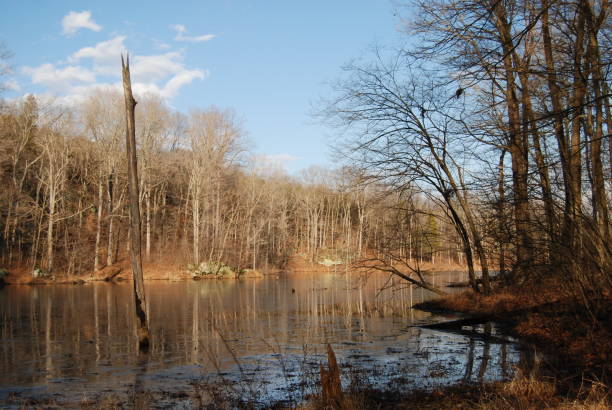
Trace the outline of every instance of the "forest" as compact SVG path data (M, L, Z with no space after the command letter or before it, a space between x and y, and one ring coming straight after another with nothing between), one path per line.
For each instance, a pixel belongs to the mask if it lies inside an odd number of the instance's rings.
M560 346L562 352L604 375L608 374L612 283L612 139L610 6L606 0L536 1L413 1L399 10L407 42L400 50L379 46L373 52L344 66L331 95L316 104L315 117L338 130L333 144L338 168L311 167L298 175L288 175L280 166L254 154L239 113L216 106L179 113L154 94L136 95L136 131L143 252L146 265L164 264L182 272L201 263L230 267L234 272L284 270L291 260L298 257L314 265L327 263L365 272L383 272L443 296L448 291L434 284L427 272L437 266L454 266L467 271L471 300L488 314L530 309L539 304L565 316L557 329L561 343L578 335L591 347ZM123 95L118 90L100 89L72 107L31 96L2 103L0 114L0 261L5 271L38 272L45 277L87 277L127 258L129 247L127 176ZM476 313L459 299L450 299L449 307ZM490 301L500 294L513 299L502 306ZM532 329L522 333L548 341Z
M183 115L170 109L157 97L149 95L139 99L136 119L144 252L145 260L152 263L159 261L184 268L189 264L207 261L223 263L238 269L283 268L292 254L301 253L310 261L326 258L351 262L381 244L401 222L413 236L401 249L423 261L435 262L436 258L459 262L463 260L452 229L435 211L426 198L408 201L401 196L387 197L382 186L375 185L364 189L357 188L358 170L347 167L334 171L314 167L295 177L288 176L275 164L261 160L247 151L248 144L235 113L213 107ZM79 108L66 108L49 103L43 104L30 94L24 101L5 104L2 117L3 142L2 175L3 184L2 259L6 265L40 270L58 276L85 275L111 265L126 255L128 234L123 99L119 92L101 91L88 98Z
M608 86L609 58L607 3L580 2L496 3L487 9L478 2L414 3L419 15L406 31L414 46L397 51L377 50L372 60L349 64L335 85L335 97L322 101L318 116L342 130L334 146L346 165L333 170L312 167L296 178L249 152L248 139L236 112L212 107L183 114L168 108L161 98L151 94L139 97L136 114L140 186L139 192L145 259L183 266L206 261L228 264L238 270L271 267L283 268L291 256L300 252L312 261L326 258L394 271L423 283L418 265L442 260L467 265L473 289L489 293L491 271L510 275L513 281L528 281L550 274L558 276L587 305L607 294L611 285L609 208L612 152L608 130L612 123ZM22 100L4 101L0 126L3 134L0 162L2 171L1 257L4 265L60 275L83 275L104 268L124 256L128 237L123 103L120 91L98 90L76 106L68 107L30 95Z

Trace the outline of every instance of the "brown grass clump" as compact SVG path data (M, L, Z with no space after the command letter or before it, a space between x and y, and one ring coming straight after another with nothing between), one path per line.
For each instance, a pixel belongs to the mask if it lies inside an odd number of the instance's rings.
M501 316L526 310L535 308L546 304L559 303L561 300L558 292L551 289L540 289L536 290L522 289L502 288L489 295L478 294L471 290L456 294L432 301L430 304L444 310L474 314L482 314L496 316Z
M507 383L492 386L492 390L484 394L480 403L480 408L519 408L523 409L536 408L557 408L563 399L557 395L557 389L554 383L549 381L539 380L533 377L528 377L520 376Z
M460 385L437 389L433 391L417 391L405 394L365 389L346 393L337 407L330 407L318 397L314 397L299 409L326 409L331 408L344 410L353 409L359 410L372 408L383 409L504 409L609 409L611 404L609 390L605 385L598 383L590 383L576 396L565 396L561 394L558 386L554 380L544 380L531 376L519 374L510 382L499 382L480 385Z
M561 396L558 391L558 387L555 382L522 375L517 375L512 381L505 383L496 383L489 386L485 389L475 408L486 409L601 409L610 409L609 391L604 385L596 383L590 384L587 391L574 398Z
M460 294L454 295L439 301L442 306L449 310L463 312L473 314L487 314L496 315L503 314L523 308L528 304L527 301L514 294L506 292L502 292L487 296L480 295L472 291L467 291Z

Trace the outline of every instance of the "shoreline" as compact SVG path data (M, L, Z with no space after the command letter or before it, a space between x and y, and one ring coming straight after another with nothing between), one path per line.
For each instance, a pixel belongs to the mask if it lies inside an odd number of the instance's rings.
M446 330L461 329L461 325L491 322L504 323L521 342L534 346L547 355L551 363L545 363L544 373L534 381L541 383L553 381L556 394L579 399L585 388L596 388L604 392L603 396L607 403L610 399L609 384L609 376L611 368L612 348L610 344L612 333L610 322L611 309L609 307L607 317L602 317L599 326L590 326L584 317L587 313L568 297L561 296L552 289L545 290L539 289L530 294L521 293L516 289L500 289L489 296L479 295L469 291L416 304L413 308L432 313L441 314L449 313L466 315L463 319L443 323L428 327Z
M143 268L145 281L217 280L255 278L260 278L277 275L283 273L299 274L304 273L336 273L343 274L347 271L352 272L352 267L347 268L345 264L329 266L319 263L307 261L296 256L284 268L270 267L255 270L247 269L245 274L239 275L195 275L189 272L186 266L155 262L145 262ZM122 260L112 265L105 267L96 272L89 271L81 274L59 275L48 277L33 277L29 268L23 267L14 267L8 270L8 274L0 282L0 286L7 285L80 285L96 282L123 282L132 280L131 267L128 260ZM423 271L426 275L435 272L464 272L468 268L454 264L437 264L424 266ZM460 283L452 287L461 287L465 283Z

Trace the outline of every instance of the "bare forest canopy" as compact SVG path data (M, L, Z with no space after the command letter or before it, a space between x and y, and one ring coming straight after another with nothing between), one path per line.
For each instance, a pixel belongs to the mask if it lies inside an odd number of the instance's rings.
M385 185L391 191L409 198L418 195L427 197L434 213L453 226L465 254L474 290L490 291L489 270L500 270L508 283L533 284L550 278L593 312L610 294L612 283L612 262L610 214L612 178L612 114L610 104L610 7L607 1L576 0L508 1L412 1L407 8L407 46L396 52L380 49L370 62L358 61L346 67L344 76L336 85L337 94L323 114L330 122L347 129L340 150L357 165L366 181ZM406 234L399 229L384 250L385 258L377 258L378 266L393 273L400 266L407 268L401 253ZM474 264L480 264L482 288L475 273Z
M414 1L407 7L406 46L395 53L380 49L369 62L359 61L347 66L321 116L346 131L336 146L351 166L335 171L312 171L300 180L280 174L259 172L248 160L243 133L233 113L212 108L181 116L153 97L141 97L136 110L141 205L145 259L183 264L203 261L222 262L236 268L283 267L291 256L298 253L313 261L352 262L361 268L387 271L424 286L430 286L420 267L423 262L445 261L466 264L474 290L489 293L492 270L515 284L553 278L588 307L610 293L612 278L610 214L612 169L610 86L610 9L607 1ZM33 97L4 105L1 120L0 160L2 184L0 221L2 262L7 266L19 264L62 273L86 273L114 263L128 243L122 104L120 95L101 91L73 109L42 104Z
M283 267L290 256L298 252L311 261L352 261L402 224L411 223L415 238L406 250L425 261L440 258L459 261L463 258L450 227L430 216L415 216L412 222L404 221L404 212L388 206L401 204L401 198L377 200L380 192L355 188L356 176L347 169L335 172L312 168L298 179L273 170L267 170L249 160L243 133L233 113L213 108L184 115L172 111L156 97L141 97L136 107L136 127L144 253L145 261L175 264L184 269L188 264L206 261L221 262L237 269L273 267ZM96 93L75 109L40 103L34 96L4 106L1 119L1 200L2 262L6 267L22 265L59 276L90 273L127 258L129 235L125 141L125 121L123 95L111 91Z

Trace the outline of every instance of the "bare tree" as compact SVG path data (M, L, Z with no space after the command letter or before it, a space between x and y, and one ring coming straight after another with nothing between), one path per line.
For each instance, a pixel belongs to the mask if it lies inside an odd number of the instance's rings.
M465 150L467 141L462 111L454 100L448 98L448 86L433 81L426 73L420 74L416 71L417 61L410 58L405 59L401 55L386 64L380 56L377 63L369 66L348 66L349 79L339 84L339 97L331 103L325 114L333 122L339 120L339 125L347 126L352 131L341 147L342 152L363 169L365 183L372 182L383 183L395 190L420 192L437 204L453 225L462 241L472 288L478 289L474 265L475 256L481 265L483 290L489 292L488 260L468 187L471 163L475 158Z
M213 257L220 232L220 202L221 198L220 187L223 169L236 160L236 156L241 152L240 143L241 132L231 112L223 112L216 109L211 109L207 111L193 111L190 116L190 125L188 131L190 153L189 170L189 193L192 214L193 260L198 264L201 260L201 250L202 228L206 229L209 246L209 257ZM203 216L209 216L208 220L204 220Z
M115 251L117 244L117 231L115 222L117 215L123 204L124 186L121 182L119 170L121 159L120 153L122 148L121 137L122 131L125 127L121 104L121 95L115 91L105 90L98 90L89 96L82 106L81 111L81 120L86 133L95 143L94 159L97 163L97 211L96 236L94 252L94 270L100 269L102 265L100 254L102 250L102 238L103 222L106 223L107 242L106 247L106 265L112 265L115 260Z
M45 268L48 273L53 272L54 264L55 227L59 206L63 198L69 159L69 144L67 138L69 119L69 113L64 110L48 105L43 116L38 142L43 158L40 169L41 173L41 180L45 188L46 196L46 205L47 223Z
M166 181L165 175L160 170L161 153L168 137L169 112L159 96L148 95L141 100L137 114L137 135L140 142L140 159L139 164L140 186L140 202L144 207L145 245L145 255L148 260L151 256L151 252L154 218L157 212L158 196Z

